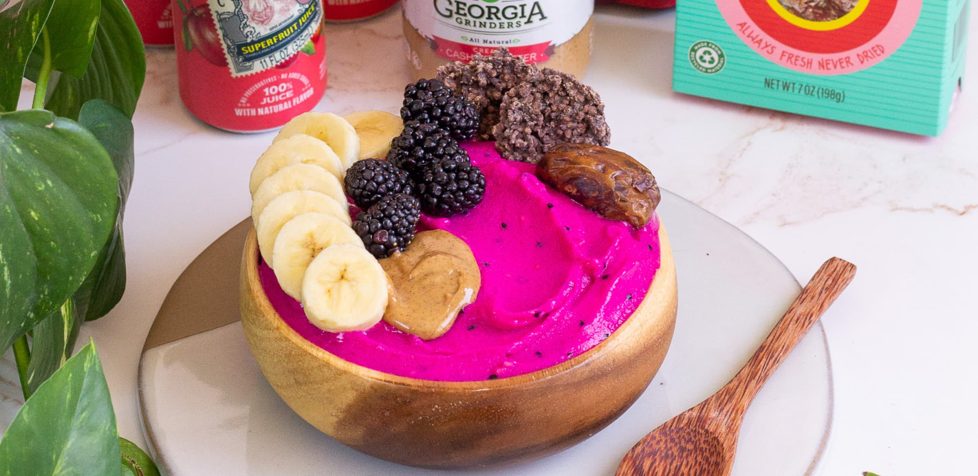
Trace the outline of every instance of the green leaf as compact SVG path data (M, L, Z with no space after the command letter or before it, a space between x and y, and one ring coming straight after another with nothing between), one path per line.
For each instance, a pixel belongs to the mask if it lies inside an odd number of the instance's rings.
M101 100L92 100L84 105L80 113L79 122L95 135L111 157L119 179L118 195L120 206L113 233L107 244L101 251L98 262L75 296L75 301L81 317L88 322L102 317L118 304L124 292L126 284L126 270L123 231L123 219L125 204L131 188L134 166L134 132L130 120L110 104Z
M311 41L308 41L303 47L300 51L305 54L311 56L316 54L315 44Z
M122 457L122 463L123 471L136 476L160 476L160 473L154 461L141 449L136 445L128 440L119 437Z
M93 344L89 344L40 387L18 412L0 443L0 475L121 475L121 456L115 417L107 384Z
M73 121L56 117L48 111L34 110L0 114L0 349L5 349L18 337L51 314L76 292L95 264L112 231L119 208L117 173L108 154L92 133Z
M0 56L0 111L12 111L16 109L26 65L54 3L54 0L24 0L14 3L0 3L0 45L3 45L3 52Z
M128 10L121 0L102 0L97 29L90 62L83 76L79 77L64 75L52 79L46 104L46 108L63 117L77 118L83 104L92 99L103 99L115 106L130 118L133 114L145 77L145 53L140 34Z
M81 78L89 65L100 13L100 2L96 0L73 1L60 0L55 2L45 24L50 39L51 65L53 70L63 72ZM25 76L36 83L43 58L43 52L41 48L36 48L30 58Z
M32 329L31 350L31 356L28 367L28 388L32 394L65 363L71 352L81 320L77 318L74 305L69 299L59 310L43 320Z

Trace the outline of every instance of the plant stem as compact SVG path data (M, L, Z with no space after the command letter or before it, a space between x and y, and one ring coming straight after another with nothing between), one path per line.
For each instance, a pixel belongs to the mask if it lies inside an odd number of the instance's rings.
M31 392L28 383L28 367L31 359L29 346L26 334L18 338L14 343L13 348L22 391L25 401L30 398Z
M51 59L51 48L50 37L46 26L42 31L43 60L36 85L32 106L35 109L40 109L44 107L45 99L52 68Z

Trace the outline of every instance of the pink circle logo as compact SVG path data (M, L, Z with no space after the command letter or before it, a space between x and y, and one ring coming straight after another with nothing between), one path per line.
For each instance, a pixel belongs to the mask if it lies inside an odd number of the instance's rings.
M726 21L737 35L751 48L774 63L796 71L817 75L836 75L853 73L878 64L899 49L913 31L922 7L922 0L827 0L815 3L801 0L717 0L717 6Z

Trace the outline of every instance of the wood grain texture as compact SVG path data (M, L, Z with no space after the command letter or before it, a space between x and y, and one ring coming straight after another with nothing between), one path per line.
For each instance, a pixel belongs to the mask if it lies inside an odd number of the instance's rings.
M617 471L618 476L645 475L659 476L692 475L703 476L728 475L732 470L740 427L744 414L760 388L807 332L854 278L856 267L840 258L832 258L823 264L748 362L733 379L711 397L658 427L637 443L624 457Z
M241 313L246 337L265 377L283 400L301 417L326 434L351 447L386 460L420 467L455 468L490 464L554 452L589 437L618 417L645 389L663 361L673 335L677 303L676 275L668 239L661 228L662 264L645 299L633 315L605 341L589 351L559 365L533 373L506 379L472 382L436 382L396 376L361 367L334 356L302 338L279 317L264 294L257 273L257 250L253 231L248 238L243 255L241 282Z

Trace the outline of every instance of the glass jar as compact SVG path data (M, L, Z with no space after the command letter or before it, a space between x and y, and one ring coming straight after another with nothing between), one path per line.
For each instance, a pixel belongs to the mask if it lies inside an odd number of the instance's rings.
M488 55L498 48L505 48L529 63L562 71L579 77L584 73L590 60L592 41L594 0L513 0L505 2L491 3L478 0L404 0L404 13L403 26L408 48L409 61L415 78L431 78L440 65L453 61L469 62L476 54Z

